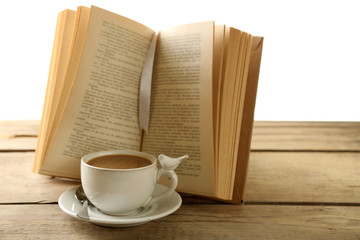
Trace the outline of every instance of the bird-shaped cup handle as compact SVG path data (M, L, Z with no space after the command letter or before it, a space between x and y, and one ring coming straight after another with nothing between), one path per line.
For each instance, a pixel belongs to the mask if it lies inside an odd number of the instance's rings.
M171 185L169 189L162 193L158 195L152 197L149 202L147 202L145 206L151 205L156 202L171 195L175 190L178 184L178 178L175 172L174 171L183 160L188 158L188 154L181 157L176 158L172 158L167 156L163 154L158 155L158 160L160 163L161 168L158 168L156 175L156 181L160 181L158 180L162 177L160 176L166 175L170 177L171 181Z

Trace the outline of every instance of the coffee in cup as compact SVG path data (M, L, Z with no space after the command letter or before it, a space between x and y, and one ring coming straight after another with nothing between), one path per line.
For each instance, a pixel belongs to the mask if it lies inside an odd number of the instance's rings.
M117 154L119 155L112 155L102 156L92 159L86 163L90 165L101 168L116 169L131 169L145 167L152 164L152 162L146 158L138 156L130 155L123 155Z

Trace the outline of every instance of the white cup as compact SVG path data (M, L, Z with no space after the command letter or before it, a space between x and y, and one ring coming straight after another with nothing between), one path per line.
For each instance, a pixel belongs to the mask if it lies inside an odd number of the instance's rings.
M178 181L177 175L174 171L180 162L188 156L184 156L176 159L167 157L163 155L159 155L159 159L161 167L157 167L157 160L154 156L141 152L129 150L111 150L109 151L95 152L84 156L81 160L81 180L84 191L90 202L102 212L111 215L125 215L133 213L138 209L145 206L150 205L168 196L175 191ZM149 165L140 168L124 169L116 169L96 167L87 163L93 159L112 155L128 155L141 157L151 161ZM152 196L156 184L162 175L168 175L171 180L171 185L169 189L157 196Z

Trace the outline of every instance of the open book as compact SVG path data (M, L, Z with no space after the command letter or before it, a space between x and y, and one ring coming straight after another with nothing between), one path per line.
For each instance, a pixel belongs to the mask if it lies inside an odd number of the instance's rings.
M89 8L85 7L78 7L77 11L65 10L59 14L55 37L48 82L34 165L34 172L48 175L72 178L80 178L80 158L90 152L113 149L125 149L140 150L157 156L161 153L174 157L188 154L189 158L178 167L177 172L179 179L178 191L239 203L244 199L244 191L250 147L255 103L263 39L224 25L215 26L213 22L196 23L177 26L160 31L158 35L152 74L149 128L145 134L139 127L139 90L142 71L155 31L135 21L93 6Z

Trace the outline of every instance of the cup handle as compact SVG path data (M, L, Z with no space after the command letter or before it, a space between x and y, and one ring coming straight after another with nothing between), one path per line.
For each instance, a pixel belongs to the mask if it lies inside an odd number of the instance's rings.
M188 158L188 154L178 158L172 158L168 157L163 154L160 154L158 158L159 162L160 162L161 168L157 170L156 179L158 182L161 177L161 176L166 175L170 177L171 181L171 185L169 189L162 193L158 195L154 196L152 196L151 200L146 203L145 206L151 205L152 204L160 200L161 199L165 198L172 194L175 190L178 184L178 178L175 172L174 171L177 167L184 159Z

